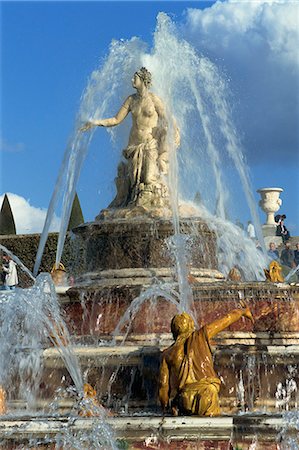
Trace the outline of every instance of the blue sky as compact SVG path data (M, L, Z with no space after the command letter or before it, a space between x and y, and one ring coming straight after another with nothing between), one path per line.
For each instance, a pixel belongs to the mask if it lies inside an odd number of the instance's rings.
M129 39L136 35L151 46L157 15L162 10L170 15L182 36L194 45L200 53L210 58L230 81L234 102L233 108L237 129L240 135L250 170L254 190L261 187L276 186L284 188L282 212L287 215L287 222L292 234L299 235L298 126L298 91L299 63L296 28L299 29L298 6L295 2L218 2L149 2L1 2L1 185L0 194L6 192L15 194L14 200L19 210L17 225L21 231L25 222L27 233L39 226L52 194L58 172L80 102L80 97L91 71L98 67L108 52L112 39ZM84 166L77 190L86 222L92 220L113 198L116 157L106 132L97 133ZM240 208L239 217L244 223L249 219L247 210ZM36 216L34 225L31 219Z

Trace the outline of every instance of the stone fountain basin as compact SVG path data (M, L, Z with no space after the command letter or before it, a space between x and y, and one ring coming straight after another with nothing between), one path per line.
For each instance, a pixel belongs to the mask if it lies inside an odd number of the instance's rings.
M286 435L294 441L298 438L298 431L294 422L286 425L286 420L282 413L270 416L262 414L254 415L223 416L214 418L196 417L168 417L156 416L120 417L110 417L105 419L106 424L112 428L118 440L125 440L129 445L129 449L146 448L152 449L156 448L174 450L183 449L228 448L221 445L232 443L234 447L238 445L242 448L247 448L252 443L257 442L265 450L277 449L277 440L281 442ZM17 448L18 442L25 442L30 439L38 439L41 445L44 438L47 443L47 448L53 448L49 442L66 428L74 433L81 431L91 432L95 421L104 419L90 418L46 417L20 417L6 416L0 422L0 436L5 438L7 446L11 442L9 449Z
M193 299L193 311L199 325L209 323L223 316L238 306L240 299L246 299L255 320L254 324L243 318L229 327L229 331L266 332L299 332L299 287L282 284L278 284L263 282L242 282L238 283L212 279L206 282L199 276L205 272L198 268L197 272L192 270L191 274L196 280L192 283ZM59 295L59 299L66 322L72 335L82 337L87 335L102 336L110 336L114 331L127 310L135 299L141 295L145 290L153 285L153 276L163 277L170 281L171 269L135 269L134 276L130 270L112 271L102 271L98 274L89 274L89 285L84 282L72 287ZM165 299L163 293L152 300L152 296L140 305L130 325L130 333L143 335L152 333L161 334L169 332L171 319L178 311L176 306ZM171 282L172 289L177 290L177 283ZM158 287L163 287L163 283L158 283Z
M280 382L284 385L291 378L299 385L298 363L299 359L299 337L297 333L281 333L221 332L214 341L214 366L222 381L220 397L222 411L226 413L236 413L243 410L277 412L277 404L276 393ZM88 382L95 387L102 402L109 407L118 411L129 409L131 413L147 410L154 412L160 410L159 403L157 399L158 375L161 351L172 342L170 333L162 335L136 335L130 337L130 341L123 345L115 345L91 343L94 337L90 336L90 343L86 345L74 345L73 350L79 361L84 373L88 373ZM43 351L43 359L44 373L42 379L52 381L41 394L41 398L48 401L55 396L55 389L59 387L62 379L66 379L67 383L71 383L59 352L56 348L48 348ZM285 407L294 409L299 400L298 392L293 392ZM244 398L240 401L239 385L241 378L245 385ZM71 409L71 404L60 404L61 410ZM121 343L122 336L118 336L115 341ZM107 394L109 390L111 396L107 403ZM111 376L114 380L112 386Z
M119 286L126 285L143 285L148 286L152 285L154 279L165 282L174 283L176 276L176 271L174 268L164 267L158 268L152 267L154 268L129 268L117 269L103 270L96 272L87 272L77 278L76 282L76 286L82 288L95 285L99 287L112 286L117 283ZM191 273L195 281L200 283L224 280L224 275L216 269L192 268Z
M226 332L222 332L213 340L214 346L214 354L216 359L221 358L223 361L227 355L228 359L232 354L236 356L251 355L266 354L276 360L278 364L282 362L280 357L283 357L283 364L287 359L299 362L299 337L297 333L274 333ZM116 337L116 342L119 341L119 345L109 345L109 343L97 345L73 345L73 351L78 358L82 366L91 364L97 367L118 365L118 364L131 366L141 364L144 357L153 356L159 356L162 350L173 342L169 333L162 335L139 335L131 336L129 342L125 345L121 344L122 336ZM58 349L56 348L46 348L43 352L43 365L47 368L64 368L65 366Z

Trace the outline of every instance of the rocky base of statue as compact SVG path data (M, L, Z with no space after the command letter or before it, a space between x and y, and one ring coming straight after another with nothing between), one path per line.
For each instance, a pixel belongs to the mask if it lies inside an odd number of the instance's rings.
M145 195L138 198L138 202L129 204L124 207L114 207L112 203L108 208L104 209L96 216L95 221L98 222L106 219L110 220L119 219L142 218L147 219L151 218L156 219L164 219L171 220L173 217L173 211L170 205L169 198L162 197L158 200L155 196L151 199ZM179 205L179 216L184 218L198 220L198 210L190 203L185 202Z
M80 268L76 275L93 272L97 273L106 270L141 268L170 268L176 264L175 253L176 247L173 222L170 214L168 218L162 218L158 214L158 208L147 210L141 206L132 208L108 209L101 212L101 218L94 222L83 224L73 230L80 250ZM194 268L217 270L216 245L216 234L210 230L205 222L199 218L191 217L180 218L180 238L189 264Z

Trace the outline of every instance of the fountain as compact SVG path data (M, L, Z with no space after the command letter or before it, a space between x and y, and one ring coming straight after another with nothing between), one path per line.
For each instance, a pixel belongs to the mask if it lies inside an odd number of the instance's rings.
M62 261L75 277L74 285L55 288L49 276L40 273L32 287L1 296L1 377L3 412L0 428L2 448L133 448L171 449L246 448L281 449L298 448L298 416L296 412L298 398L299 290L297 286L265 281L264 270L268 264L265 254L229 220L229 200L226 194L223 162L228 156L241 181L260 243L263 239L247 173L229 112L225 83L214 65L177 36L174 26L167 16L159 14L153 53L147 53L139 40L113 42L109 56L101 69L93 73L84 93L73 136L67 149L50 204L35 263L33 278L37 276L51 221L60 193L64 191L62 221L55 265L59 269L69 216L79 174L96 126L112 127L118 125L131 112L133 121L129 139L123 130L112 129L114 139L124 151L124 160L117 166L116 197L92 222L83 224L73 230L72 246L76 257L71 261ZM158 378L161 351L171 344L170 323L174 314L187 312L197 327L213 322L233 310L238 310L244 299L252 312L255 322L241 319L213 338L215 371L222 383L219 397L222 415L217 417L178 416L163 415L158 399ZM121 93L124 99L129 91L128 81L134 72L133 85L137 93L129 96L114 118L105 119ZM84 400L84 382L92 394L88 400L96 414L80 414ZM234 266L238 272L238 280L226 279ZM203 195L199 204L192 201L197 190Z

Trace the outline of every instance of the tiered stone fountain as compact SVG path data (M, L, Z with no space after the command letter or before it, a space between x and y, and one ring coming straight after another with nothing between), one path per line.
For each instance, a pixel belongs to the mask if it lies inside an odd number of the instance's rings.
M101 212L95 222L83 224L74 230L76 237L76 250L80 249L74 286L59 287L59 304L73 341L73 352L79 359L86 381L96 389L99 402L112 411L112 416L97 418L73 417L71 424L68 418L74 402L69 398L57 399L55 413L51 415L49 406L61 386L67 387L73 383L58 350L46 343L43 352L43 375L36 404L43 414L32 416L16 415L21 402L13 392L15 380L7 387L9 415L0 420L1 448L55 448L55 438L59 448L88 448L86 441L76 447L64 440L63 446L57 438L66 427L74 432L93 433L95 421L104 422L114 431L122 448L177 449L195 449L258 448L263 449L290 448L298 442L297 416L290 412L296 410L298 401L299 289L295 286L265 282L228 281L217 269L216 235L200 217L196 208L180 205L180 220L171 220L171 196L166 181L170 140L165 140L168 124L159 98L148 92L151 77L144 69L135 74L133 83L138 93L129 97L115 118L92 121L85 125L82 132L94 126L115 126L131 111L133 118L133 125L125 155L126 163L121 163L117 180L117 196L109 208ZM163 416L157 398L160 351L171 342L170 321L176 312L186 309L193 314L199 325L213 321L237 306L239 299L247 299L256 323L240 321L215 338L215 367L222 381L220 400L223 414L219 417L179 417ZM94 448L108 448L98 440Z

